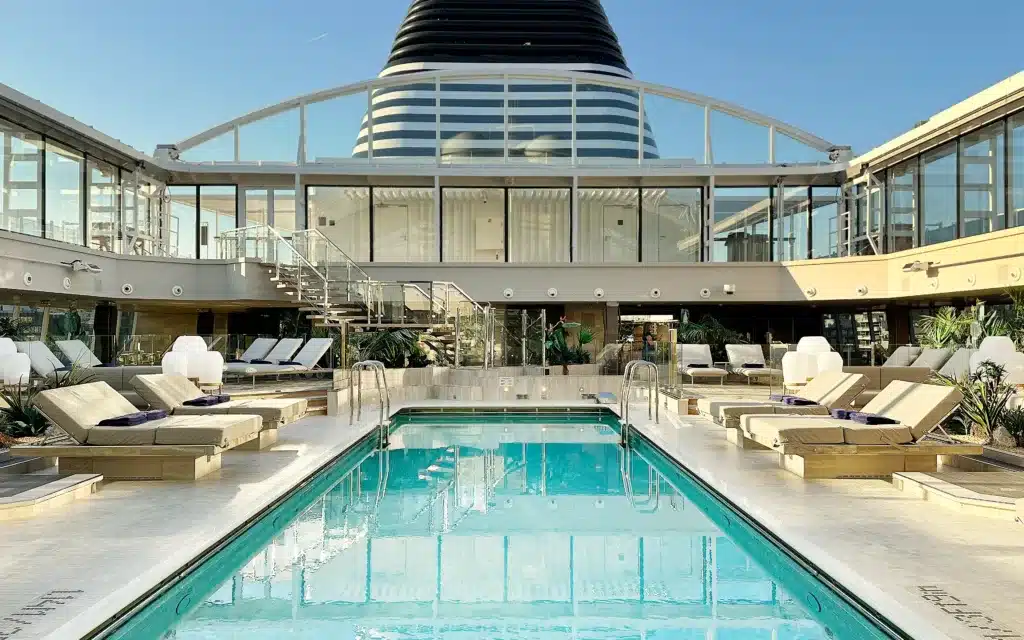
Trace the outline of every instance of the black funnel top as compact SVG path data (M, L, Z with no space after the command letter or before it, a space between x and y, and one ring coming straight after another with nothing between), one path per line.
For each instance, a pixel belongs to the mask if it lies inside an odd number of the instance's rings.
M414 0L396 36L387 67L410 63L589 64L609 66L629 72L621 47L599 0Z

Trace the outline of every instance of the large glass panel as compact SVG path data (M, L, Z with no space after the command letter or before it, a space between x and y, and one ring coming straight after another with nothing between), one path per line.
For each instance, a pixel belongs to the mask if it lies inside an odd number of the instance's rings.
M571 243L570 233L571 221L571 189L510 189L508 193L509 207L509 261L520 263L549 263L568 262Z
M714 189L715 207L711 260L715 262L770 262L769 220L771 189L767 187L759 188L719 188Z
M219 234L236 228L236 188L232 186L201 186L199 192L200 221L199 226L199 257L205 259L213 259L218 258L218 252L216 244L216 238Z
M180 155L181 160L187 162L233 162L235 158L235 134L233 130L184 151Z
M637 163L640 158L640 124L639 93L635 90L600 84L581 83L576 85L576 154L578 162L600 165L630 163ZM650 134L649 123L644 122L644 158L657 158L657 149Z
M781 213L775 216L774 225L774 237L775 245L774 258L778 261L803 260L808 257L807 237L808 229L808 220L810 204L808 187L788 187L784 189Z
M438 120L436 83L432 81L423 81L379 88L374 91L373 106L373 156L375 160L395 159L399 161L430 162L437 154L437 126ZM483 115L458 109L444 109L440 120L443 126L459 123L480 124L485 117L493 127L496 117L500 127L501 113ZM358 136L358 142L353 156L363 158L368 156L368 129L364 120ZM327 126L337 130L337 122L329 121ZM461 129L451 134L457 137Z
M94 249L115 252L119 251L119 203L118 170L111 165L89 158L87 162L88 197L87 202L87 218L89 226L89 246Z
M258 161L292 163L297 162L300 121L298 108L295 108L239 127L238 135L239 159L244 162L254 162Z
M776 163L830 163L828 152L819 151L791 137L776 131L774 139L774 154Z
M917 199L919 174L918 161L916 157L890 169L888 177L889 205L886 235L889 253L917 247Z
M364 187L310 186L307 190L308 226L321 232L353 260L362 262L369 261L370 235L370 188Z
M666 262L670 263L699 262L701 258L702 201L700 188L643 188L642 258L644 262Z
M291 236L292 232L296 230L296 201L294 189L273 189L273 227L286 238Z
M83 244L83 193L82 189L83 157L78 153L47 141L46 146L46 212L47 226L45 236L52 239L73 244Z
M1010 118L1008 124L1009 131L1008 150L1010 165L1010 172L1008 177L1010 181L1008 210L1010 217L1008 221L1010 226L1024 226L1024 111Z
M305 142L307 162L325 162L357 156L366 157L367 131L359 129L366 126L367 93L362 91L357 93L307 105L306 110L306 133ZM397 139L409 124L402 118L383 111L374 118L380 118L380 122L374 122L374 136L375 156L378 148L388 145L389 141ZM435 126L433 114L428 114L429 123L421 126L433 134Z
M651 138L652 145L661 159L670 159L681 164L700 164L704 162L705 139L704 123L705 119L703 106L661 96L647 92L644 96L645 122L645 134Z
M508 89L508 151L509 161L515 163L519 162L540 163L568 162L572 154L572 87L569 81L537 80L522 78L509 78Z
M499 81L483 82L477 79L454 79L440 84L441 141L441 161L448 163L492 162L504 156L504 84ZM435 106L434 91L410 91L408 97L386 97L383 102L393 104L393 109L399 113L433 113ZM421 134L430 138L409 144L418 148L433 149L434 131L430 130ZM381 99L375 98L375 113L380 109Z
M841 191L839 187L815 186L811 188L812 200L811 223L812 235L811 258L824 258L839 257L839 208L841 197Z
M961 139L960 171L961 195L961 237L968 237L1005 228L1005 186L1004 123L999 122L972 133L968 134Z
M955 239L956 235L957 205L957 162L956 143L953 142L923 154L921 161L922 166L921 173L922 191L921 214L923 234L922 245L928 245Z
M41 220L41 188L43 166L42 137L24 130L19 126L0 120L0 186L0 229L37 236L42 235Z
M434 188L377 187L373 189L374 209L374 259L378 262L436 262L438 258L437 232L434 213Z
M443 213L442 224L444 239L442 258L446 262L502 262L505 258L504 193L501 189L446 188L442 190L443 200Z
M245 226L253 226L266 225L270 224L269 205L269 190L264 188L245 188L243 192L245 220Z
M766 164L769 160L769 152L770 130L766 127L717 111L711 110L711 134L713 162L717 164Z
M636 263L638 258L639 188L622 187L624 188L578 189L579 207L579 263Z
M195 259L196 237L197 186L172 186L167 188L170 199L169 225L167 239L168 252L171 257Z
M137 235L133 252L140 255L155 255L157 246L165 239L161 236L161 224L162 206L158 192L160 187L145 180L140 180L136 189L136 225Z

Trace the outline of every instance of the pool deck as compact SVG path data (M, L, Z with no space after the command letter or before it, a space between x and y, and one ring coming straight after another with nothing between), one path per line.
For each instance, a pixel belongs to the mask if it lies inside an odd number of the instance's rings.
M1024 620L1019 607L1024 588L1024 525L952 511L900 491L883 480L804 481L777 468L773 452L738 450L727 443L724 430L697 416L680 416L663 408L660 425L649 424L639 402L634 405L634 421L647 436L741 508L914 637L924 640L995 638L1024 638ZM78 638L122 608L352 444L371 428L347 426L347 411L342 418L311 416L281 430L279 443L269 452L226 452L221 470L197 482L113 482L92 496L41 517L0 523L0 639ZM498 404L444 401L445 408Z

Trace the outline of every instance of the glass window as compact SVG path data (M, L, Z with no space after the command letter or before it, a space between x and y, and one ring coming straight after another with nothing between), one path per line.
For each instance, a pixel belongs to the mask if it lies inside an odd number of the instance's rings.
M443 230L444 240L442 256L445 262L503 262L505 258L504 191L499 189L444 188L442 192L443 200Z
M639 189L625 187L600 189L579 189L579 263L636 263L638 257Z
M922 154L921 165L921 181L922 185L921 214L923 234L922 245L928 245L955 239L956 235L957 203L957 162L956 143L954 142Z
M73 244L83 244L82 224L83 216L83 204L82 181L83 157L79 154L48 141L46 145L46 216L47 226L45 236L52 239Z
M888 178L889 203L888 208L888 224L886 235L888 245L887 252L895 252L917 247L917 200L919 173L917 157L890 168Z
M808 231L808 221L810 204L808 187L789 187L784 189L782 208L780 215L775 215L774 224L775 260L780 261L800 260L808 257L807 237Z
M24 130L19 126L0 120L0 183L3 187L0 191L0 227L10 231L37 236L41 236L41 202L40 187L42 180L42 136Z
M649 188L643 190L643 248L642 255L644 262L684 263L701 261L702 200L700 188Z
M769 229L769 219L771 188L714 188L715 208L711 259L715 262L770 262Z
M245 226L251 226L266 225L270 223L269 206L269 196L268 189L262 188L245 188L243 194L244 200Z
M87 206L87 218L89 226L89 246L96 250L116 252L120 251L119 242L119 218L120 194L117 168L89 157L87 164L88 195Z
M309 228L318 230L353 260L361 262L369 261L370 235L370 189L365 187L308 186L307 190L308 224Z
M273 189L273 227L286 238L291 236L292 232L296 230L296 194L294 189Z
M509 222L509 261L519 263L553 263L568 262L571 243L570 233L571 221L571 189L512 189L508 190Z
M1005 192L1004 123L999 122L967 135L961 139L960 173L961 195L961 237L968 237L1005 228Z
M811 214L811 225L812 235L811 258L826 258L839 257L839 205L841 197L840 187L828 187L816 186L811 188L812 207Z
M1010 217L1007 223L1011 226L1024 226L1024 111L1010 118L1008 125L1009 130L1008 147L1010 166L1009 178L1010 182L1009 187L1010 202L1007 207Z
M191 259L196 257L195 249L196 239L197 186L170 186L167 191L170 197L169 226L166 236L169 255L173 257Z
M232 186L199 186L199 257L203 259L213 259L218 258L216 239L219 234L236 228L236 188Z
M374 209L374 260L380 262L436 262L438 258L437 232L434 211L434 188L377 187L373 189Z
M133 253L144 255L154 255L156 244L162 239L161 232L161 208L160 199L158 195L159 187L141 179L136 189L136 218L138 234Z

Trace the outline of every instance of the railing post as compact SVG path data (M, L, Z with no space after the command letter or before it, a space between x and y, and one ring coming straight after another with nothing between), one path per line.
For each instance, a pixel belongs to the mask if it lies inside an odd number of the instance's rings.
M521 312L521 342L522 364L524 368L524 375L526 374L527 360L527 312L524 308Z
M461 363L461 309L460 307L456 309L454 324L454 368L459 368Z
M541 363L542 368L547 369L546 344L547 330L546 313L546 309L541 309L540 315L541 329L541 354L542 358Z

